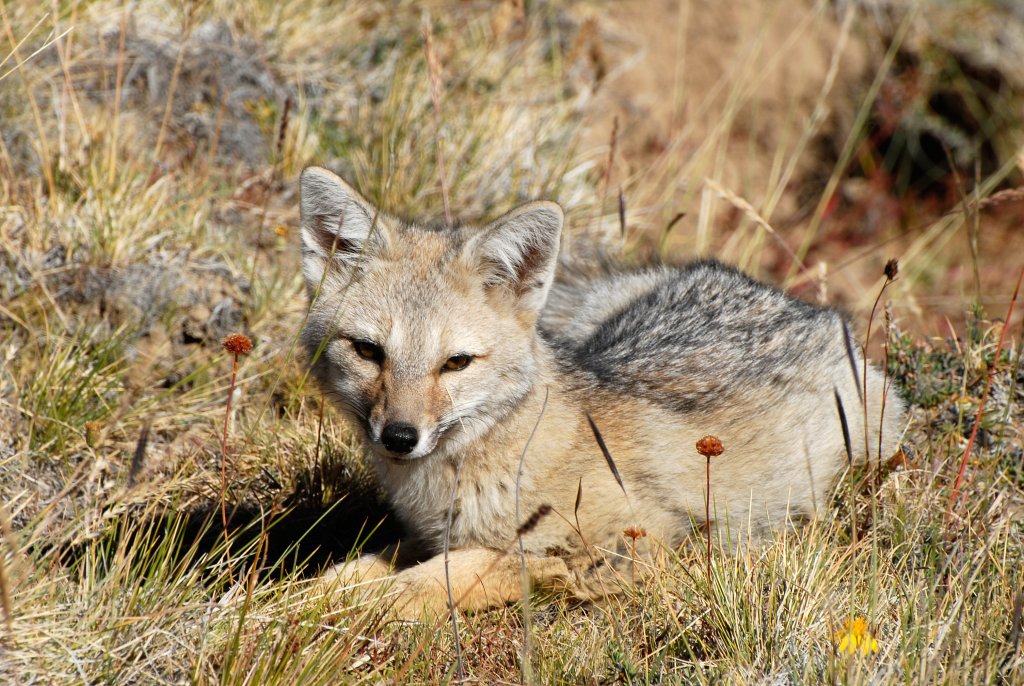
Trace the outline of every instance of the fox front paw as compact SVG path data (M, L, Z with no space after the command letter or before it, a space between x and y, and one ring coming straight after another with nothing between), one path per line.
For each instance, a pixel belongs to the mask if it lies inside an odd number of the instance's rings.
M527 556L525 570L520 557L493 550L460 550L451 552L447 567L442 556L438 556L424 563L402 571L395 577L388 596L393 599L392 614L403 619L424 619L446 615L453 604L459 609L473 611L490 609L521 600L523 596L523 575L525 571L531 585L551 590L568 590L571 584L569 570L561 558Z

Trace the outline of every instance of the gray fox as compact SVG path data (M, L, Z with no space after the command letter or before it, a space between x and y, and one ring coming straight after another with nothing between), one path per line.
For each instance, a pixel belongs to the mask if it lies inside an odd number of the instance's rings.
M882 416L883 377L868 365L866 433L859 380L865 363L849 343L848 323L837 311L802 302L714 260L628 271L558 269L563 212L554 202L529 202L481 228L404 222L381 213L335 175L312 166L300 177L303 270L311 305L302 339L321 387L349 421L390 503L414 539L396 549L336 566L321 582L351 584L385 578L392 584L397 611L411 616L446 610L450 598L464 608L481 608L520 599L524 569L534 583L593 599L614 591L642 555L681 545L708 526L725 540L738 541L802 521L828 506L830 489L851 459L863 462L868 448L890 454L898 444L903 404L891 393ZM693 446L706 433L720 437L726 451L713 464L709 523L705 521L705 460ZM646 530L646 538L626 537L627 528Z

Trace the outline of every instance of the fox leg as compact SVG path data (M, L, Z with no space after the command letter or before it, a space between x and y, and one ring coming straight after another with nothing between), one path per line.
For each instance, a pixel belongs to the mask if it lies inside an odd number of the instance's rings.
M485 548L450 550L448 557L448 577L450 584L452 601L461 609L478 610L499 606L522 599L523 595L523 559L518 555ZM444 555L438 555L422 563L401 571L395 578L393 589L396 595L393 611L399 617L410 619L441 615L449 610L448 584L446 580ZM550 588L565 588L568 582L569 572L563 559L555 557L540 557L528 554L525 558L527 576L534 585Z
M334 565L322 574L322 580L327 583L332 583L336 580L339 585L347 586L372 581L386 577L393 573L397 551L397 546L389 546L379 553L361 555L355 559Z
M364 598L375 591L379 592L385 587L387 580L394 580L395 568L416 559L410 555L410 546L401 547L398 543L387 547L377 553L361 555L351 560L334 565L323 572L315 582L315 588L325 595L333 595L346 590L358 589L364 593Z

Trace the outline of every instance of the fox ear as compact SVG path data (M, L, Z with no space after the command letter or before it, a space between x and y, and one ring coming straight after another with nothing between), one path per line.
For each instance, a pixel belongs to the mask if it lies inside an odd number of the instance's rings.
M354 190L335 174L323 168L314 166L305 169L300 176L300 209L304 276L310 293L314 292L323 278L325 269L330 267L343 268L354 266L369 247L377 248L383 245L385 240L382 228L378 222L377 211Z
M563 215L561 208L553 202L533 202L518 207L493 222L480 232L471 243L474 256L483 272L486 285L510 288L524 309L538 314L544 304L553 280L560 243Z

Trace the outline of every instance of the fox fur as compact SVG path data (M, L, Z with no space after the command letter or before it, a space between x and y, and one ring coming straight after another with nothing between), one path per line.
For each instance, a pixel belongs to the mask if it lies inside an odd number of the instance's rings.
M388 577L403 615L445 611L450 598L464 608L482 608L521 598L523 569L536 585L565 588L583 599L604 596L659 546L676 547L707 527L733 543L801 522L828 506L830 490L850 460L863 461L868 450L888 456L897 447L904 406L890 393L882 415L883 378L875 368L867 366L867 433L860 382L865 363L851 345L847 321L836 311L802 302L713 260L628 271L605 268L592 272L557 266L564 213L555 203L533 201L482 227L421 225L385 216L330 171L310 166L300 178L303 269L311 306L302 337L321 387L349 421L390 503L414 539L413 545L339 565L322 582L352 584ZM705 521L705 459L694 446L707 433L721 438L725 452L712 460L711 523ZM643 528L646 538L624 536L627 527ZM606 460L597 433L612 458Z

